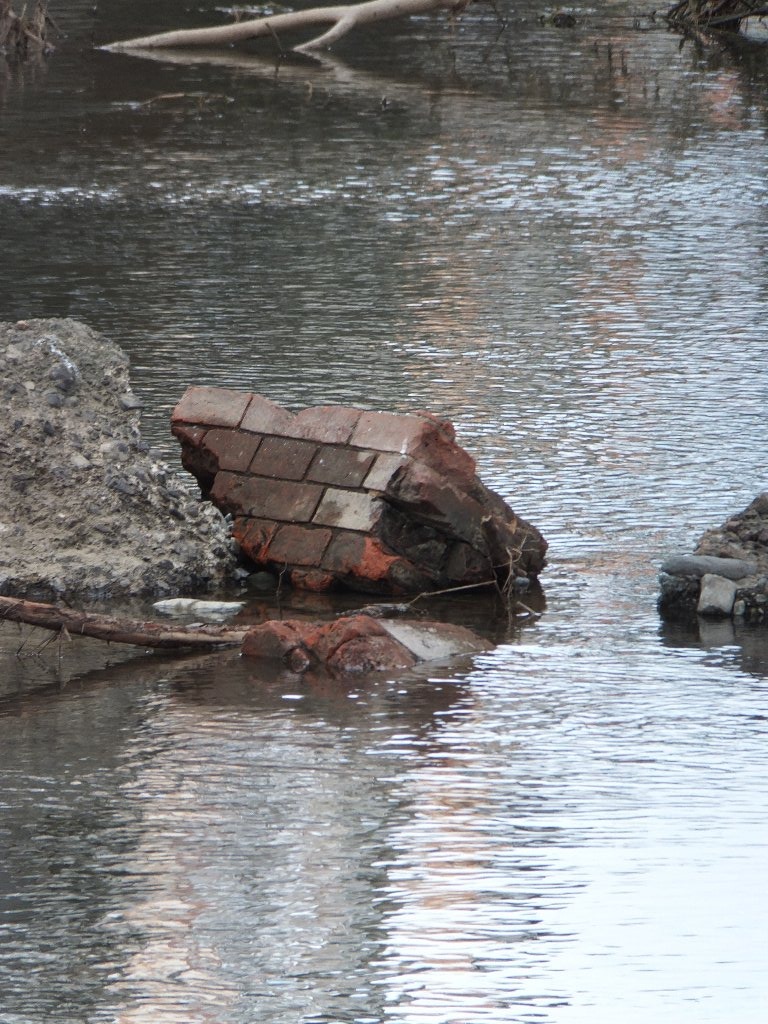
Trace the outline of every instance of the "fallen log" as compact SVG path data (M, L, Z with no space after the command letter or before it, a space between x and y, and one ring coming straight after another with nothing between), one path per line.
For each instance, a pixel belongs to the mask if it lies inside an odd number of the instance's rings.
M293 51L309 53L329 46L354 28L365 26L385 20L423 14L443 8L454 14L461 13L469 0L368 0L366 2L307 9L236 22L227 25L185 30L177 30L111 43L100 48L112 52L145 49L202 46L226 46L260 37L271 37L283 49L278 35L320 25L331 25L328 30L301 45L292 47Z
M249 627L233 628L227 626L204 624L167 626L158 622L115 618L50 604L0 596L0 618L68 634L86 636L104 641L128 644L157 649L205 648L209 650L228 646L240 646Z

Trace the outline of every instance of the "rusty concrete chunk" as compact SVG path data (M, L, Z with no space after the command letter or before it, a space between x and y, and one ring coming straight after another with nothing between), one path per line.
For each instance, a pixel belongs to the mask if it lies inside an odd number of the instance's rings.
M236 514L276 520L286 522L308 522L313 516L322 495L322 487L316 484L276 481L265 478L220 472L216 477L210 498L221 507Z
M215 428L208 430L202 443L203 450L211 454L215 461L216 466L220 469L241 472L248 470L254 455L261 441L261 436L231 429Z
M302 410L296 415L286 431L289 435L329 444L345 444L349 441L353 430L362 414L361 410L340 406L321 406Z
M189 387L172 413L172 423L188 423L224 427L238 427L251 401L251 395L231 389L215 387Z
M334 484L340 487L360 487L374 459L374 453L361 450L323 445L319 450L307 474L307 479L322 483Z
M315 566L320 564L322 557L332 538L332 530L325 528L315 528L292 524L279 526L266 552L266 559L277 564L289 564L301 566Z
M276 437L266 437L261 445L251 465L251 472L258 475L297 481L303 478L317 451L317 445L309 442L290 438Z
M250 396L250 404L240 426L244 430L265 434L285 434L290 426L294 418L290 412L273 402L257 394Z
M381 514L381 502L367 493L350 491L328 487L314 516L314 523L357 531L368 532L374 527Z

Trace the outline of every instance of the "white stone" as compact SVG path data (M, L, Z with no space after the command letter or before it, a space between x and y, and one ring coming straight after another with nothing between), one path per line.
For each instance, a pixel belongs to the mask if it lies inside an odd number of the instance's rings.
M718 617L730 617L733 610L735 595L738 588L737 582L718 575L706 574L702 577L699 600L697 610L698 614L705 616Z

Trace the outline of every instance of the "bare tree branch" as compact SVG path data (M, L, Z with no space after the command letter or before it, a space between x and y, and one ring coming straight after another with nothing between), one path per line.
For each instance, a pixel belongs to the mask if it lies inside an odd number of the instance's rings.
M443 9L455 14L463 10L471 0L368 0L364 3L313 8L207 28L173 31L116 42L101 48L113 52L147 49L199 46L226 46L246 40L300 30L318 25L331 25L328 30L304 43L293 48L295 52L307 52L328 47L354 28L387 20L421 14Z
M113 618L48 604L0 596L0 618L58 631L66 630L71 636L82 635L102 640L161 649L173 649L194 647L210 649L241 644L248 627L236 629L214 625L179 626L168 627L157 622Z

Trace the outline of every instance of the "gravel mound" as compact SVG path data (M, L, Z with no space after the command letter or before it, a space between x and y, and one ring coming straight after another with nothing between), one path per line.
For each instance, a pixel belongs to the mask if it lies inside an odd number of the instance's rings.
M206 591L230 582L237 565L235 548L221 513L211 503L197 501L183 489L173 472L155 458L139 432L140 402L130 389L128 356L117 346L77 321L57 319L0 323L0 496L0 593L34 599L139 597Z

